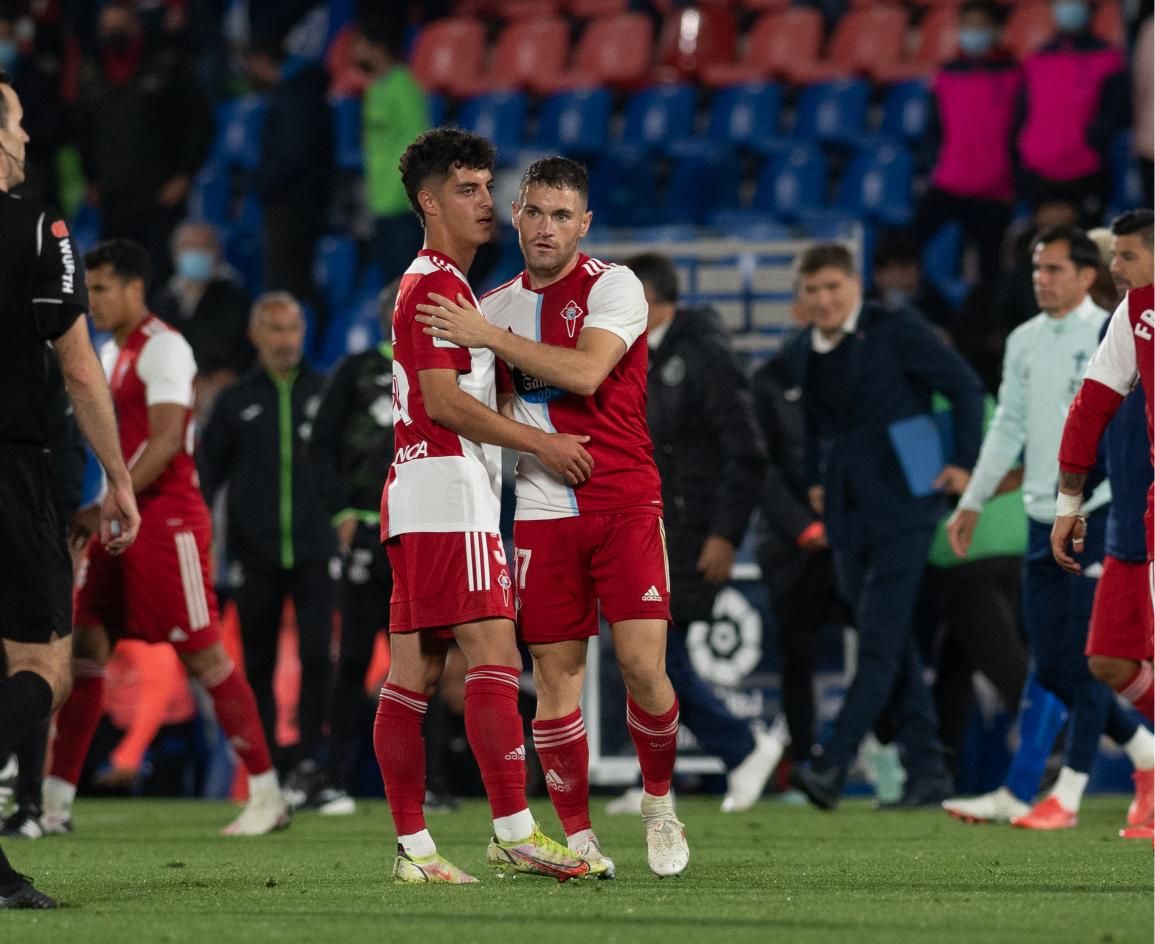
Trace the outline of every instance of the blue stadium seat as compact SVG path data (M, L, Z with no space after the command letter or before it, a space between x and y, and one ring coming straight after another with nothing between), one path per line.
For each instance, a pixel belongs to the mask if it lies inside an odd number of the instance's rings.
M229 220L232 194L232 183L228 168L209 163L203 166L193 179L189 196L189 215L193 218L203 220L218 226L224 225Z
M790 227L784 224L767 221L763 213L750 209L721 210L711 215L710 225L721 237L757 241L773 241L787 239L792 235Z
M78 250L82 255L93 247L100 241L102 232L102 216L99 209L87 203L81 203L70 225L71 234Z
M851 160L837 188L835 208L886 226L901 226L909 223L912 213L913 158L907 149L896 145L884 145L871 152L860 153Z
M513 164L523 141L524 129L526 123L527 99L525 93L514 91L506 91L476 96L467 100L462 104L457 117L457 125L488 139L496 146L499 164Z
M1118 134L1111 145L1108 158L1111 183L1111 190L1108 206L1112 216L1145 205L1141 174L1134 156L1131 131L1126 131Z
M357 245L354 239L346 235L330 234L321 238L317 245L314 266L314 279L319 290L323 293L328 307L334 311L347 303L354 293L357 275Z
M665 223L705 225L714 213L727 209L738 208L740 173L736 158L731 154L693 156L684 158L676 163L666 187L662 218Z
M962 275L962 259L964 244L964 233L958 222L950 221L933 234L923 247L921 255L923 274L957 309L970 289L970 284Z
M590 207L598 224L610 226L646 226L662 222L658 217L658 198L652 162L642 149L631 150L617 148L594 161L590 171Z
M918 80L895 83L884 95L879 133L881 137L910 144L920 141L926 133L930 121L932 102L929 88L925 82Z
M753 208L778 221L791 223L798 222L803 215L824 205L827 179L827 160L821 151L814 147L801 144L769 157L759 177L755 193Z
M335 164L338 170L359 173L363 171L363 158L361 120L361 99L354 97L337 98L330 103Z
M266 99L262 95L251 94L219 104L216 110L216 136L210 156L211 162L248 170L255 169L260 161L261 137L267 106Z
M780 88L772 83L756 83L730 87L720 90L711 102L707 137L710 141L722 142L735 147L747 147L758 137L775 135L778 126L782 95Z
M797 105L791 137L831 145L845 145L853 143L864 131L870 92L870 85L863 79L845 79L811 85L803 89Z
M262 240L260 230L253 230L232 222L225 226L222 233L225 259L239 274L242 283L252 295L259 294L263 289Z
M447 102L444 96L433 93L427 93L426 97L429 122L431 127L438 127L444 125L446 119L448 108Z
M640 147L653 151L664 151L673 143L690 139L693 135L695 100L695 89L689 85L659 85L641 90L631 97L626 107L621 143L628 147Z
M605 88L592 88L559 93L548 98L544 103L537 130L532 142L536 148L578 157L592 157L603 152L607 143L611 105L611 92Z

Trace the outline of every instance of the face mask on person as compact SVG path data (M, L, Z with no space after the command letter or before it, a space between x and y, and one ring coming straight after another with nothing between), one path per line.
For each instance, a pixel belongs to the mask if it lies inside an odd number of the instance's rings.
M995 38L993 30L979 27L964 27L958 31L958 40L959 46L966 55L973 57L983 56L993 48Z
M215 259L213 253L206 250L199 250L191 249L182 251L177 255L176 264L177 273L180 278L193 282L206 282L211 279L215 268Z
M18 44L13 39L0 39L0 68L6 71L12 71L20 58L20 53Z
M1052 14L1056 24L1060 30L1066 33L1077 32L1086 26L1090 17L1089 6L1081 0L1061 0L1052 5Z

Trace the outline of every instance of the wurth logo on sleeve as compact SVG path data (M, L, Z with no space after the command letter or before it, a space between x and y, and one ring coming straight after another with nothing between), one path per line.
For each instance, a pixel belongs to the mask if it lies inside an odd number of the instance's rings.
M58 243L63 271L61 283L62 291L70 294L74 293L74 284L76 265L66 227L63 236L58 238ZM59 221L52 226L53 236L57 235L57 226L64 227L63 223Z

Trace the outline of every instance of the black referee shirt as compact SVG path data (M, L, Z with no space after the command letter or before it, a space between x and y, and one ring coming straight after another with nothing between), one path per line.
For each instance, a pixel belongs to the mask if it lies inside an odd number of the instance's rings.
M0 405L0 442L46 443L56 407L49 384L46 357L54 356L46 343L63 335L88 308L82 263L66 225L57 212L43 204L0 192Z

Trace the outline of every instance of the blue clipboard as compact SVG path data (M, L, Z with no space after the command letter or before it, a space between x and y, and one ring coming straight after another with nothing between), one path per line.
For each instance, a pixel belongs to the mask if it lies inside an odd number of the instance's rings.
M937 493L934 483L946 464L945 459L942 428L930 414L920 414L895 422L888 427L889 437L913 497L923 497Z

